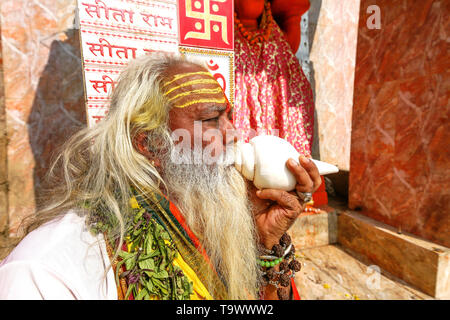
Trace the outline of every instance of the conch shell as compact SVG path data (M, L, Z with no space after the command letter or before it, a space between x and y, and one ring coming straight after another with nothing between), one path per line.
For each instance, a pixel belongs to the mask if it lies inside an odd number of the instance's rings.
M286 165L286 161L291 158L297 161L300 155L292 145L284 139L274 136L263 135L254 137L249 143L237 142L235 146L235 167L245 178L253 182L258 189L271 188L291 191L295 189L296 179ZM312 159L319 171L320 175L335 173L339 171L337 167L328 163L321 161Z

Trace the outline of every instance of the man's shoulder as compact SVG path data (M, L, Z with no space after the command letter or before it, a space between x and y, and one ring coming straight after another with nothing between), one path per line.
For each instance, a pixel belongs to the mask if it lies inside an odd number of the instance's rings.
M92 235L86 226L84 217L71 210L60 217L45 224L28 234L0 264L0 281L8 279L9 283L0 284L0 297L10 290L19 290L20 285L36 292L46 292L45 298L54 298L54 290L65 297L74 297L80 299L116 299L117 294L115 290L114 278L111 269L107 269L110 264L103 237ZM17 291L17 297L22 297L24 293ZM106 270L108 275L104 278ZM113 289L108 291L108 287Z
M10 254L2 263L2 264L14 261L47 262L57 256L63 255L68 258L81 249L85 249L91 245L96 241L96 237L90 234L85 225L85 218L79 215L73 210L69 210L64 214L46 223L29 233L14 249Z

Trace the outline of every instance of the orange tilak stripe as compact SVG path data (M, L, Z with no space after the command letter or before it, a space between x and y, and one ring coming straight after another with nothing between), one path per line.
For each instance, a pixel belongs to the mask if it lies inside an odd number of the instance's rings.
M165 87L170 84L177 80L190 76L195 75L207 75L211 77L213 76L208 72L206 71L200 71L198 72L194 72L178 74L174 76L171 80L164 83L163 87Z
M210 99L212 98L206 99L200 99L191 101L179 106L178 105L174 105L174 107L179 108L184 108L195 104L202 103L225 103L226 101L227 100L223 97L219 99Z
M181 88L184 87L197 84L218 84L218 82L214 79L197 79L189 81L188 81L181 84L177 86L173 87L164 93L165 96L176 90Z
M173 101L174 100L188 95L195 94L214 94L221 93L223 92L221 88L219 86L218 88L210 89L200 89L184 92L170 98L169 97L169 101Z

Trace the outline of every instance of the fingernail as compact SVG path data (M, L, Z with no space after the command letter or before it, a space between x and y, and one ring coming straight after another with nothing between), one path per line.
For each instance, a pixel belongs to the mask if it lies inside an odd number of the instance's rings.
M305 162L310 162L310 159L304 156L301 156L302 160Z

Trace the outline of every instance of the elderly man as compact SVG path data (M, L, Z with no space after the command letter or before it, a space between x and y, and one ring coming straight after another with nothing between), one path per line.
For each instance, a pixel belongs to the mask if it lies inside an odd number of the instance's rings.
M283 299L290 297L293 271L298 270L287 231L306 205L294 194L274 189L255 190L233 166L228 151L236 138L226 132L234 128L230 120L230 106L220 86L203 66L176 57L164 56L149 56L132 61L123 73L113 94L108 117L94 128L81 131L69 139L50 171L56 189L50 191L48 205L27 224L26 235L0 266L0 298L63 299ZM302 157L285 163L297 179L297 192L314 192L320 184L320 176L314 163ZM193 159L204 159L205 149L216 161L207 163ZM212 130L222 134L210 138L201 134ZM190 152L178 153L181 145L188 146ZM174 132L185 132L181 139L174 139ZM201 128L200 137L196 126Z

